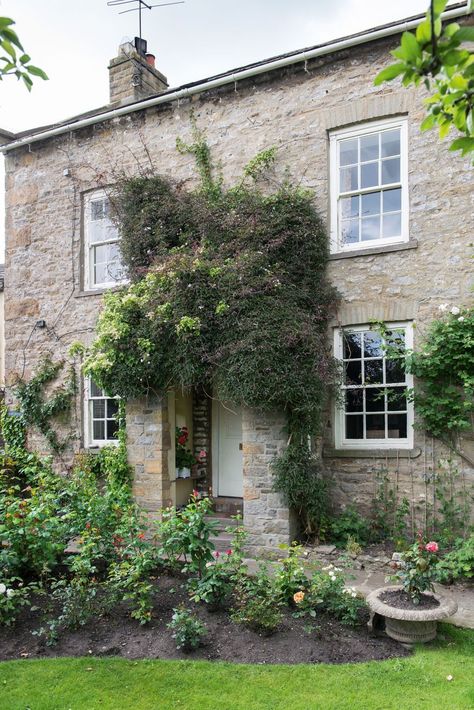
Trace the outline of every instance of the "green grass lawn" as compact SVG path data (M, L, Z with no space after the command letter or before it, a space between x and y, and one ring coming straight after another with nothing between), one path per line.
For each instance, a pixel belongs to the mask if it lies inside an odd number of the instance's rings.
M417 649L413 657L387 661L348 665L255 666L215 662L171 661L134 661L96 658L25 660L0 663L0 709L5 710L163 710L170 708L193 710L251 710L266 708L273 710L392 710L472 710L474 706L474 631L461 630L446 625L440 630L445 639L433 645ZM452 681L447 680L448 675L454 676Z

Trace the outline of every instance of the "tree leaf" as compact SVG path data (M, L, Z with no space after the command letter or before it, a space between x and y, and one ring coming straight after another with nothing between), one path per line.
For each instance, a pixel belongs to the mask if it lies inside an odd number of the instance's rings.
M33 65L29 65L25 67L29 73L35 76L37 76L45 80L48 80L48 77L45 72L41 69Z
M474 42L474 26L467 26L459 29L453 36L453 38L461 42Z
M426 116L422 123L421 122L420 130L423 131L431 129L435 124L436 122L436 118L434 115L430 114L430 115Z
M402 63L396 63L389 66L384 69L375 77L374 81L374 85L379 85L386 81L390 81L401 74L405 71L405 65Z
M419 43L423 44L429 42L431 39L431 26L430 22L427 18L417 27L416 32L416 38Z
M447 0L433 0L433 8L435 17L440 14L445 10L447 4Z
M454 140L449 147L450 151L461 150L463 156L471 152L474 152L474 137L461 137Z
M421 57L421 48L416 39L415 35L410 32L403 32L401 40L401 47L404 53L407 60L413 62L419 57Z

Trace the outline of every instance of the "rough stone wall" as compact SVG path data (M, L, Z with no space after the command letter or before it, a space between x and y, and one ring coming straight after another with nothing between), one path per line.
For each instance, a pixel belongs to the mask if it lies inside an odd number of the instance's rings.
M126 420L128 458L133 472L133 490L134 496L139 505L152 517L162 508L171 505L170 473L168 469L168 451L171 445L170 430L166 400L153 397L145 399L139 399L128 402Z
M210 467L211 463L211 399L202 389L196 388L193 392L193 453L199 461L197 465L197 473L199 477L197 484L198 490L202 486L209 487L212 482L211 471ZM200 455L203 450L206 454L205 458Z
M442 301L464 306L472 301L472 216L474 195L471 165L449 151L433 132L420 133L419 126L423 116L423 90L405 89L396 84L374 88L372 79L390 60L388 52L398 41L392 38L338 53L303 65L267 74L178 103L153 108L10 152L6 161L6 262L5 295L6 363L7 383L18 373L30 377L44 352L64 357L71 342L91 340L102 295L83 291L82 206L84 191L113 184L118 177L151 168L190 187L197 184L193 158L175 151L176 137L192 142L190 115L192 109L198 125L204 129L215 160L221 165L225 184L236 184L246 163L260 151L273 145L278 147L277 178L287 168L300 185L314 191L316 206L328 222L328 129L401 114L408 116L410 227L410 243L401 248L331 259L328 273L342 295L342 305L334 325L368 323L374 314L390 319L416 320L415 344ZM272 424L257 433L256 422L247 414L245 430L246 521L252 532L251 549L266 549L289 536L289 518L272 493L268 465L272 446L283 445ZM336 481L335 496L340 503L368 498L372 483L371 466L385 463L387 454L379 452L340 457L333 449L331 413L327 416L325 465ZM424 479L426 458L432 455L422 433L417 431L410 466L419 481ZM81 399L76 404L77 433L71 452L81 447ZM162 490L153 501L166 498L166 482L159 483L160 473L146 471ZM460 460L460 467L471 482L474 474ZM37 319L46 319L47 328L40 330L34 327ZM158 437L149 445L159 447ZM143 490L151 487L147 477Z
M131 44L128 43L119 48L119 56L111 60L109 67L109 92L111 104L126 104L152 96L168 88L166 77L151 66L136 52Z
M261 413L248 409L244 409L242 426L243 448L243 520L248 533L246 548L251 557L263 556L269 558L281 556L278 546L289 542L294 536L296 532L295 520L282 500L281 495L273 490L271 463L275 456L282 451L286 443L285 431L286 421L282 414Z

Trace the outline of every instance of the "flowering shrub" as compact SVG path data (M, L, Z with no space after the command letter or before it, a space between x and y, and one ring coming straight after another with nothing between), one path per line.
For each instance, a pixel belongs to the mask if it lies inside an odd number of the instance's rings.
M282 602L287 603L291 603L294 599L295 594L303 590L307 589L309 582L301 558L302 546L293 541L292 546L280 545L280 549L288 550L288 556L280 560L275 572L275 587L278 595Z
M299 613L316 617L318 612L326 612L333 615L345 624L354 625L360 623L361 611L366 608L365 602L359 597L354 587L347 587L341 569L330 564L314 573L309 583L307 591L296 593L293 598Z
M197 463L196 457L186 448L186 444L189 438L189 432L187 427L176 427L175 440L176 460L175 458L176 468L180 469L183 468L190 468Z
M405 552L401 555L401 563L393 562L392 565L395 571L390 577L390 579L401 583L404 591L411 597L412 601L415 605L419 605L421 598L421 594L426 591L434 591L432 580L436 577L435 566L437 561L438 545L435 541L425 542L423 539L423 533L419 531L416 542Z
M35 586L29 586L23 585L20 578L8 578L0 576L3 581L0 582L0 626L5 625L12 625L16 619L22 607L30 605L30 595Z
M439 560L436 569L436 577L438 581L445 582L451 582L457 579L470 579L474 578L474 532L465 539L458 539L454 549Z
M214 552L214 561L206 562L204 574L199 578L192 578L190 581L190 598L195 602L206 602L209 611L218 609L224 606L234 588L234 579L235 569L232 558L232 550L230 549L221 554L217 551Z
M196 618L191 611L183 606L173 610L172 620L167 626L173 631L172 635L176 642L177 649L183 649L183 652L188 653L197 648L202 644L203 638L207 632L206 628L203 623Z

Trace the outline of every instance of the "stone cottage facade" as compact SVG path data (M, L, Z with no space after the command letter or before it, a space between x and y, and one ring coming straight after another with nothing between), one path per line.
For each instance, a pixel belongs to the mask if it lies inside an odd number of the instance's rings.
M337 505L369 505L377 475L388 475L400 496L409 498L414 516L423 516L431 503L429 483L444 452L440 444L412 427L414 414L404 395L405 375L390 368L369 324L382 320L411 346L437 313L439 304L470 305L472 298L472 267L471 263L473 174L469 161L449 152L433 133L419 133L423 112L423 90L405 89L397 83L374 88L373 77L390 62L389 50L397 46L404 22L266 61L178 89L169 89L165 77L154 68L152 55L142 56L130 45L122 46L110 66L110 105L59 125L32 130L9 138L2 148L6 156L6 231L5 320L7 385L19 374L30 376L44 353L64 358L72 342L91 343L104 291L122 281L116 229L108 217L107 190L121 174L136 175L142 165L192 186L195 176L192 158L175 151L176 138L191 139L191 110L222 167L225 183L234 184L246 163L262 149L277 146L279 164L314 192L315 204L326 221L331 242L330 277L343 298L332 328L335 352L349 371L346 409L327 411L322 447L325 469L333 481L333 496ZM273 554L279 543L291 541L295 521L272 487L271 460L286 444L282 413L264 414L221 404L198 392L185 395L171 392L162 399L152 397L127 403L127 436L136 500L153 515L165 504L183 504L194 486L211 487L223 511L242 506L250 555ZM99 446L114 438L116 402L90 382L82 382L73 413L73 439L65 467L75 452ZM176 478L174 426L187 426L194 451L207 451L197 480ZM472 442L465 438L466 457L454 462L466 486L474 482ZM379 394L382 388L394 390L391 402ZM465 16L465 5L450 11ZM31 445L43 445L32 432ZM458 21L472 23L472 15Z

